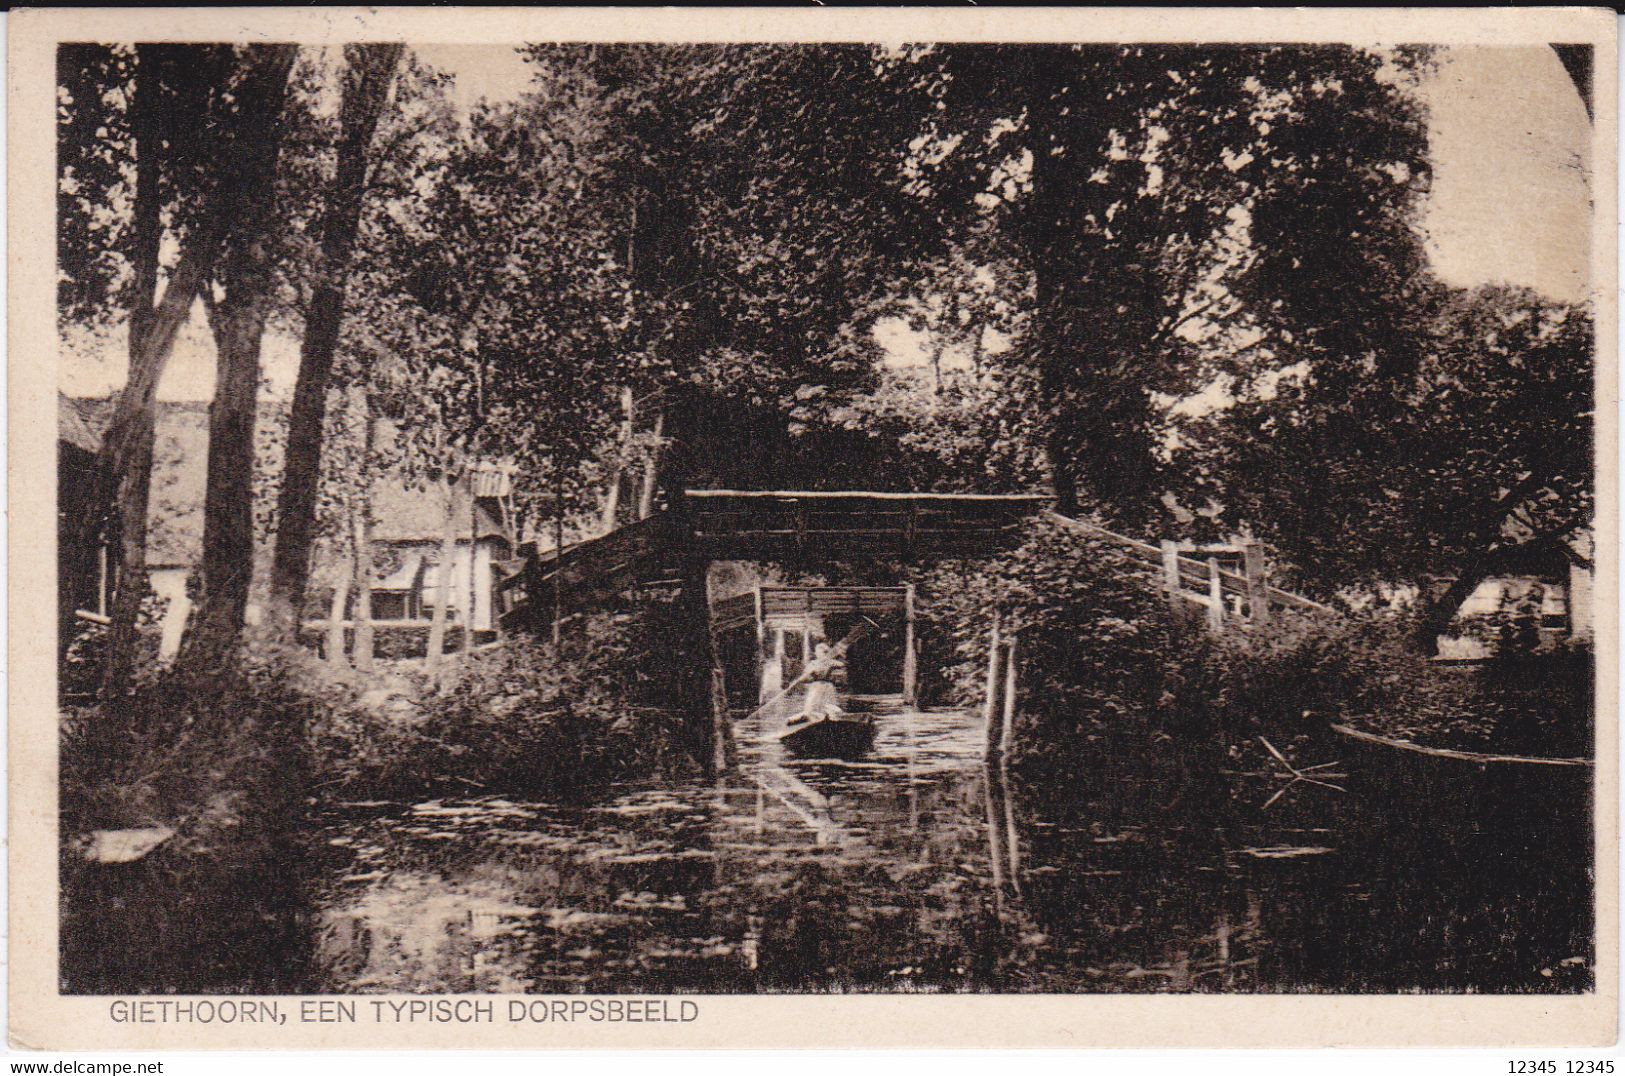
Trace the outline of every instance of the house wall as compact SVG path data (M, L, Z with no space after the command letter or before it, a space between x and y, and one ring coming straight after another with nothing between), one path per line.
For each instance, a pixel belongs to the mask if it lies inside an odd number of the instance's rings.
M493 626L492 564L496 542L490 539L483 539L475 545L459 542L453 553L451 588L447 612L453 617L460 617L469 604L471 587L473 606L472 627L476 630L490 630ZM439 556L439 544L425 544L419 548L429 565L423 573L421 588L422 604L426 614L439 603L439 573L433 563Z
M1543 592L1541 611L1543 616L1566 616L1568 602L1566 586L1559 583L1514 576L1510 577L1492 577L1484 580L1460 606L1457 615L1463 617L1493 615L1501 609L1504 600L1519 601L1533 586L1540 586Z
M1593 638L1594 620L1593 571L1583 565L1594 563L1595 549L1594 534L1587 528L1575 534L1570 540L1570 548L1576 557L1570 559L1568 584L1571 630L1573 637L1588 641Z
M1575 582L1571 571L1570 582L1565 583L1522 576L1491 577L1483 581L1458 609L1451 631L1438 637L1438 655L1447 660L1480 660L1490 657L1497 649L1493 640L1483 637L1484 624L1494 622L1487 620L1506 609L1507 604L1519 602L1536 586L1541 588L1541 645L1552 645L1566 634L1577 635L1590 630L1590 609L1589 578L1584 582L1583 611L1577 609Z
M1570 564L1568 585L1571 632L1574 638L1588 640L1593 639L1594 623L1593 594L1593 575L1591 571L1577 564Z

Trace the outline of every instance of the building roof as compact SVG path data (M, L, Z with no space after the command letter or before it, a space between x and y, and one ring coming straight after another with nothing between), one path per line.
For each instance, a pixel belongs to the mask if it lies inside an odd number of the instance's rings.
M378 541L399 542L428 542L443 540L447 515L452 506L449 489L442 483L415 483L394 475L382 478L372 486L373 538ZM453 532L457 541L504 536L500 522L483 500L476 500L473 506L453 521Z
M158 402L147 557L149 567L192 566L201 560L208 449L208 404L201 402ZM372 486L374 535L376 541L399 543L439 542L443 539L449 494L443 484L412 481L396 473L380 477ZM58 394L58 440L89 452L97 452L113 405L109 398L73 398ZM453 527L456 541L503 536L503 527L489 501L482 500ZM280 438L268 438L266 465L280 470ZM262 421L273 417L269 408L261 406Z
M58 393L58 440L91 454L96 454L100 451L103 429L100 408L93 406L107 402L96 400L80 400Z

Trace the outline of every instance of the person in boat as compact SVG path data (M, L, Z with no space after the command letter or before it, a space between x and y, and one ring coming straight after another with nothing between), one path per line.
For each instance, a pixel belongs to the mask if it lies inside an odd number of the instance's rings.
M804 674L808 682L805 700L802 710L789 724L797 724L812 720L841 716L843 711L839 705L835 682L836 675L845 672L845 663L839 646L833 648L822 642L816 645L813 658L806 667Z

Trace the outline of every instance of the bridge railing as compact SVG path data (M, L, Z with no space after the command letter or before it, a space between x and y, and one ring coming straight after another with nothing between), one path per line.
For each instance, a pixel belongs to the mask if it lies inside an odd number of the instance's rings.
M1041 509L1050 499L1041 495L977 495L860 491L769 491L687 490L684 498L693 526L692 537L700 554L724 559L809 554L822 556L955 555L981 553L999 545L1019 520Z
M1221 595L1237 597L1250 602L1251 588L1247 577L1218 567L1207 560L1179 554L1174 559L1180 584L1179 595L1198 604L1207 605L1212 601L1212 580L1217 579ZM1161 571L1165 565L1165 555L1162 547L1116 533L1098 525L1048 511L1044 516L1066 529L1116 545L1149 568ZM1265 583L1263 590L1267 601L1285 608L1330 613L1330 607L1298 594Z
M498 606L503 630L541 626L552 613L556 595L563 608L560 612L581 612L640 581L640 577L663 560L670 548L674 530L673 521L661 512L625 525L604 535L567 545L561 550L538 551L532 546L522 549L524 567L497 583Z

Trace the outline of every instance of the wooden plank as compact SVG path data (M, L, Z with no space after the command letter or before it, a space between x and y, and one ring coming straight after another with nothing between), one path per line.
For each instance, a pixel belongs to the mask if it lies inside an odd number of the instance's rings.
M1225 619L1225 608L1222 584L1216 559L1209 561L1209 600L1207 624L1211 632L1217 633L1223 630Z
M703 587L705 605L707 612L707 654L710 670L710 697L712 714L710 754L711 772L713 776L726 772L728 761L728 738L731 733L725 675L716 629L710 613L713 607L710 573L706 564L698 563L691 571L691 585Z
M1162 540L1160 553L1162 586L1170 605L1176 614L1184 612L1180 600L1183 589L1181 578L1178 548L1176 543L1170 540Z
M788 498L804 500L870 500L879 502L916 501L924 503L968 503L1044 504L1052 501L1053 497L1043 494L984 494L928 492L850 491L778 491L692 489L684 491L684 497L701 501L726 500L765 500Z
M916 680L917 676L915 646L915 616L914 612L915 588L913 584L907 584L905 598L904 661L902 678L903 682L903 697L906 706L913 707L916 702Z

